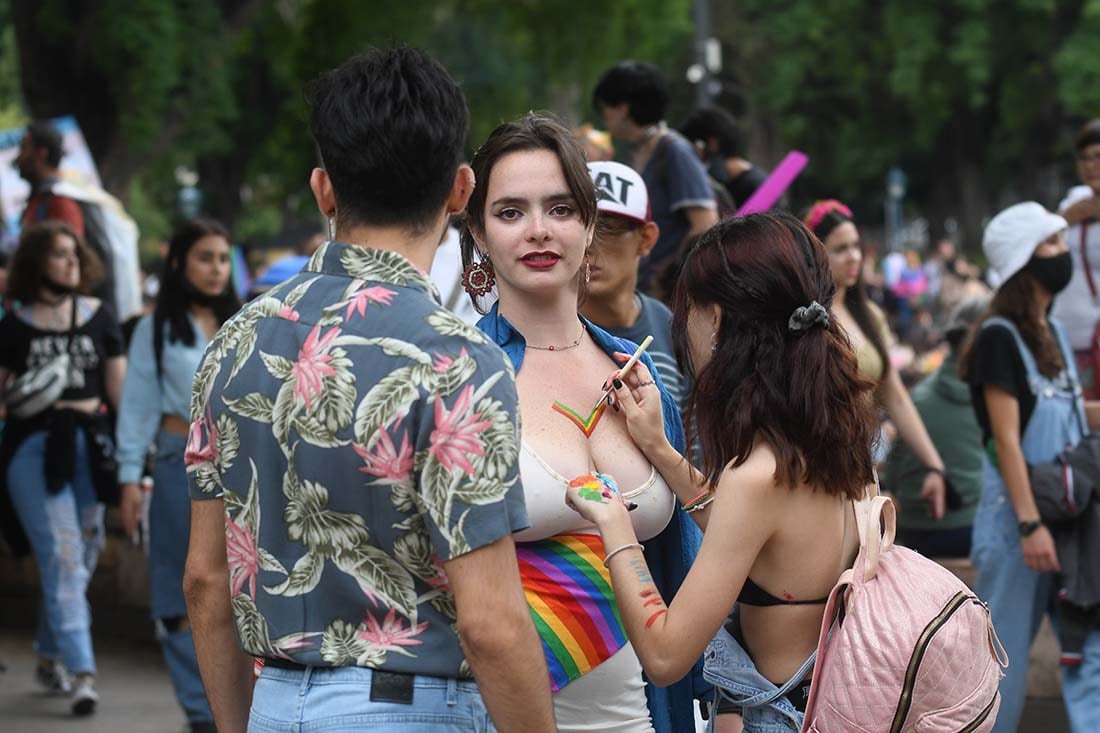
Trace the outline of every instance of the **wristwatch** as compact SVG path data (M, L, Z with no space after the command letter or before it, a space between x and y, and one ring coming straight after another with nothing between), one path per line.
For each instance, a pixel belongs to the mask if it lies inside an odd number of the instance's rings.
M1038 529L1042 526L1042 520L1033 520L1031 521L1026 521L1018 523L1018 530L1021 537L1027 537L1034 533Z

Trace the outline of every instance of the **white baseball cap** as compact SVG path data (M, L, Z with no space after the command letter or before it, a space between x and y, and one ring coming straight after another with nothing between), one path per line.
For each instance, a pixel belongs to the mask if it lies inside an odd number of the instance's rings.
M983 250L991 265L1003 282L1007 280L1022 269L1032 257L1039 244L1052 235L1067 228L1068 224L1064 217L1051 213L1037 202L1023 202L1011 206L994 216L985 229L983 240Z
M651 221L648 192L644 181L636 171L628 166L617 162L602 161L588 163L588 169L597 189L598 198L597 202L599 211L626 217L644 223Z

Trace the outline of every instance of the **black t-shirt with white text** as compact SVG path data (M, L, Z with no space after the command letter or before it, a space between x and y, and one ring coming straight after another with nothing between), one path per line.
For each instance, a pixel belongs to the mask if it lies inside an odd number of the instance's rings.
M59 399L68 401L102 396L103 366L106 360L124 354L123 337L117 320L108 304L101 304L95 312L72 332L40 329L24 320L14 312L9 312L0 322L0 366L18 376L30 370L45 366L64 353L70 353L71 367L67 387Z

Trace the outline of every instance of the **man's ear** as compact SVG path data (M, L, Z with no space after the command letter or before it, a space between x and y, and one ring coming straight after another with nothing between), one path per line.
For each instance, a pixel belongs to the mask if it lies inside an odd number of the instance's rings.
M324 217L333 217L336 210L336 201L335 194L330 177L324 169L317 167L312 170L309 183L319 210Z
M643 225L640 230L640 241L637 254L640 258L648 255L656 244L658 240L660 232L659 227L655 222L651 221Z
M466 207L476 184L474 172L468 164L463 163L457 169L447 201L447 214L460 214Z

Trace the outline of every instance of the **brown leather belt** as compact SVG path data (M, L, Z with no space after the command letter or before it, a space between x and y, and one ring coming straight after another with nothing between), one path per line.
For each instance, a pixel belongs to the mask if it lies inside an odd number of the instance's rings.
M185 419L177 415L165 414L162 418L160 427L167 432L184 437L188 436L190 428L189 422Z

